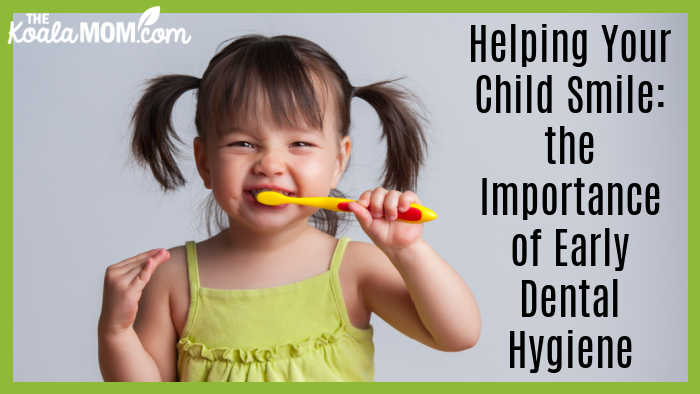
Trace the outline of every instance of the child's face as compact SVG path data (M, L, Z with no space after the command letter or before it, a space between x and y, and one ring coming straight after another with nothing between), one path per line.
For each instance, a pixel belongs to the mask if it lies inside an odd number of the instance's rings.
M347 136L339 140L339 135L335 128L336 123L332 111L326 111L323 129L279 129L266 122L260 122L263 126L234 130L217 140L209 139L205 145L198 136L194 144L198 170L207 188L211 189L220 207L227 213L231 220L259 231L278 229L298 220L307 220L317 209L290 204L276 207L264 206L255 200L252 190L264 188L279 189L297 197L310 196L328 196L331 189L336 187L349 158L351 143Z

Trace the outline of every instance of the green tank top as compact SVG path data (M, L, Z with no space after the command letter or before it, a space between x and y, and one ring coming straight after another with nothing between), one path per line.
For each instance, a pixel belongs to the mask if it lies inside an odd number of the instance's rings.
M186 242L188 273L190 288L190 302L187 321L177 345L178 357L177 363L178 381L372 381L374 377L374 363L373 326L361 330L350 323L340 285L339 268L349 238L343 237L338 242L332 257L329 270L304 280L276 287L257 289L217 289L200 287L195 242Z

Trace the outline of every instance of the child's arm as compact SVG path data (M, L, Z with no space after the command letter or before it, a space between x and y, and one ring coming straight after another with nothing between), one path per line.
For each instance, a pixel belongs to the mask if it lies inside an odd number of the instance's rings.
M100 367L104 381L124 381L128 382L143 381L161 381L161 377L157 365L151 356L144 348L136 332L131 327L128 330L117 333L105 333L102 329L99 335L99 357Z
M167 250L149 258L150 251L110 266L106 272L102 311L98 327L99 363L105 381L152 381L175 380L175 332L172 326L169 310L169 292L165 275L152 275L157 267L169 258Z
M474 298L466 284L454 270L421 238L422 224L403 223L395 221L397 207L405 211L410 203L420 203L413 192L387 191L379 187L371 192L365 192L356 203L350 205L363 229L378 247L366 244L358 249L358 257L362 263L360 282L361 295L367 307L404 334L436 349L448 351L464 350L475 345L480 335L481 322L479 309Z

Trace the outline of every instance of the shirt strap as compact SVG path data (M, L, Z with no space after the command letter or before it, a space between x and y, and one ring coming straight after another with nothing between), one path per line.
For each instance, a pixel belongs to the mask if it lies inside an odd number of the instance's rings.
M343 237L338 240L334 253L331 260L330 269L331 273L335 276L337 276L339 271L340 265L342 261L346 247L350 240L348 237Z
M183 336L187 336L190 332L198 311L198 295L200 286L196 248L196 245L194 241L187 241L186 244L187 264L190 292L190 299L188 317L186 324L183 330Z

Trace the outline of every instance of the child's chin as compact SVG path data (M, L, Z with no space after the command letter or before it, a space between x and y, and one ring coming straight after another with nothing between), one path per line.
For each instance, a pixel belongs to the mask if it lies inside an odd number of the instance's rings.
M269 215L260 215L252 219L252 224L256 231L262 232L266 232L277 231L289 226L294 223L294 219L286 215L277 215L273 216Z

